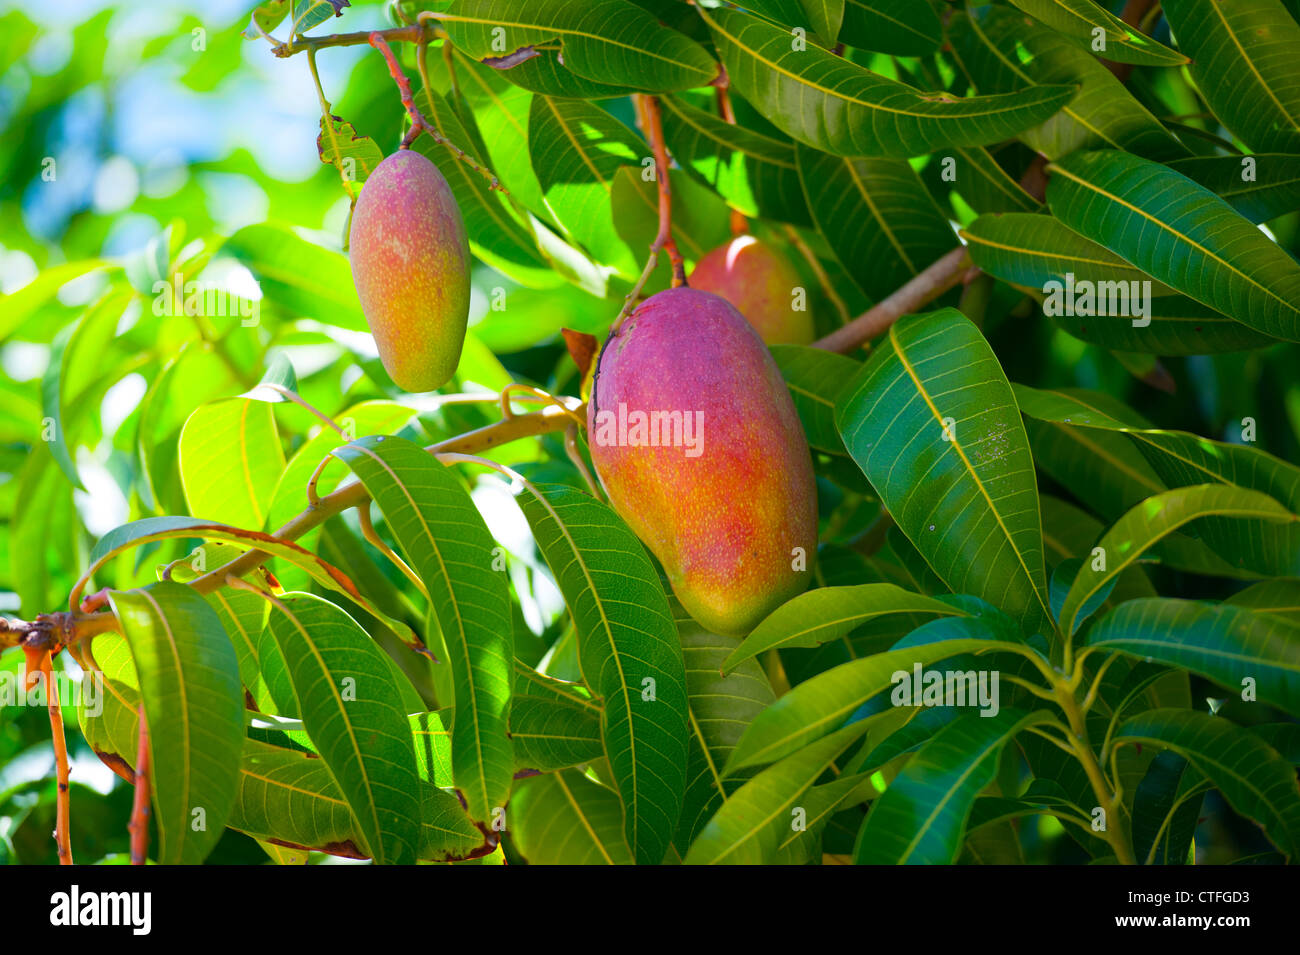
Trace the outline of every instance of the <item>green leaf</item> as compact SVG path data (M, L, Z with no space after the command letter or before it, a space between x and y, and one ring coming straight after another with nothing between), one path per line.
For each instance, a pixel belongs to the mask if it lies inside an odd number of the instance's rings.
M833 45L836 41L845 15L846 0L800 0L801 5L815 33L829 45Z
M1073 274L1075 286L1081 282L1130 282L1150 280L1150 276L1127 263L1108 249L1073 231L1051 215L1019 213L982 215L960 232L976 265L998 278L1022 289L1040 291L1051 281L1066 283L1068 275ZM1170 294L1166 287L1153 283L1152 293L1158 295Z
M1230 4L1209 0L1167 0L1161 5L1180 48L1191 57L1190 72L1199 90L1220 120L1254 151L1300 153L1300 86L1294 68L1295 51L1300 48L1300 28L1278 0L1234 0Z
M782 696L755 718L738 743L724 771L725 776L740 768L769 763L795 752L838 728L864 703L891 686L895 673L958 654L989 649L992 641L982 638L949 640L883 652L838 666L803 682Z
M1041 84L1075 84L1079 92L1055 115L1019 136L1031 148L1053 159L1077 150L1112 147L1163 160L1188 156L1188 150L1141 104L1109 70L1071 40L1005 8L989 6L973 17L959 12L949 20L948 31L957 65L979 92L987 94L1010 94L1020 90L1031 91Z
M796 149L799 174L813 219L846 271L872 300L882 300L907 279L918 274L953 247L953 230L912 167L902 159L867 159L833 156L800 144Z
M181 433L179 448L179 464L187 505L194 516L213 522L250 529L260 529L265 523L268 505L285 464L271 404L246 398L235 398L202 405L190 415Z
M350 806L343 797L324 760L303 753L251 740L245 743L239 777L238 796L228 824L233 829L281 844L321 851L350 858L368 858L368 851ZM466 855L481 845L483 838L465 814L455 796L427 784L418 784L422 815L416 857L424 861L442 861Z
M317 140L318 153L322 163L332 165L337 169L345 190L354 197L358 190L357 184L364 182L384 158L382 150L370 137L359 134L353 124L335 115L322 115Z
M229 542L285 559L306 572L311 579L326 588L342 594L382 621L408 642L421 649L420 640L409 626L384 613L358 590L354 582L340 570L297 544L265 533L227 526L192 517L167 516L141 519L114 529L100 539L92 550L87 568L74 590L74 596L78 596L97 571L126 549L161 540L197 538ZM216 571L217 567L208 567L209 572Z
M1235 811L1261 824L1270 839L1284 854L1293 859L1300 855L1300 795L1297 791L1294 770L1279 754L1251 733L1220 717L1177 709L1156 709L1141 714L1121 724L1113 738L1113 744L1136 743L1153 745L1181 754L1208 777Z
M602 734L615 786L623 802L625 838L639 864L658 864L664 859L682 811L687 755L687 691L684 662L668 601L655 569L640 542L612 509L581 491L562 485L541 485L519 500L539 547L574 618L583 679L604 702Z
M236 795L236 781L244 737L243 702L237 658L215 612L195 591L184 585L164 582L129 592L110 592L109 600L133 656L149 732L150 769L155 821L159 836L158 861L164 864L200 864L219 840Z
M519 850L532 865L629 865L634 863L623 836L622 811L618 795L575 770L562 771L530 778L520 783L512 797L510 808L510 827Z
M1050 622L1037 490L1028 443L1012 391L991 348L971 321L952 308L898 321L837 403L837 421L848 450L880 495L881 502L926 561L954 592L977 595L1017 618L1029 632Z
M262 712L271 712L272 700L261 672L259 645L268 617L269 604L261 595L245 590L230 588L221 588L204 597L216 612L224 630L235 649L242 681L253 701Z
M1224 201L1186 177L1162 165L1120 152L1077 153L1048 168L1052 173L1047 196L1052 212L1072 229L1104 245L1161 282L1222 313L1267 334L1296 342L1300 335L1300 265Z
M48 303L64 285L93 271L108 267L109 263L98 259L87 259L55 265L40 271L32 281L5 296L4 309L0 316L0 340L5 340L39 309Z
M1140 33L1090 0L1010 0L1013 4L1101 57L1114 62L1151 66L1175 66L1187 63L1189 58Z
M1088 646L1117 650L1147 660L1182 668L1212 680L1236 694L1241 692L1246 679L1252 680L1258 699L1294 715L1300 715L1300 626L1284 618L1239 607L1175 599L1153 598L1126 602L1093 624L1085 641Z
M1137 860L1147 864L1180 865L1186 861L1199 816L1205 778L1184 759L1173 752L1162 752L1153 760L1135 793L1133 819L1133 846Z
M845 0L843 21L840 31L840 39L856 47L904 56L922 56L935 52L942 41L942 27L938 16L930 4L918 3L913 0Z
M1225 200L1239 213L1253 223L1265 222L1300 208L1300 156L1269 153L1249 156L1223 156L1199 157L1177 160L1169 164L1172 169L1192 179Z
M1022 729L1049 721L1052 717L1045 710L1029 714L1005 707L996 714L965 714L943 728L917 751L871 809L853 850L856 864L952 864L959 855L976 796L995 776L1001 751Z
M342 16L342 8L349 5L348 0L295 0L293 14L292 32L297 35L305 32L335 16Z
M520 768L538 769L545 772L595 761L604 756L599 713L586 706L539 697L516 694L511 698L510 733L514 748L516 763Z
M1077 616L1087 600L1106 583L1135 561L1156 542L1189 522L1208 515L1261 519L1274 522L1300 522L1300 518L1293 514L1271 497L1257 492L1221 484L1203 484L1169 490L1142 501L1112 525L1096 546L1104 552L1103 569L1094 569L1095 562L1087 561L1081 566L1066 598L1060 617L1061 627L1067 633L1074 633Z
M947 92L925 93L883 77L810 44L806 49L793 50L790 33L744 12L720 8L700 9L699 14L709 26L733 86L779 128L799 141L839 155L905 158L945 146L982 145L999 141L1047 119L1074 95L1074 87L1042 86L1003 96L959 98Z
M493 809L505 806L515 765L507 732L513 652L508 588L505 576L493 569L494 540L461 481L420 447L402 438L378 436L360 439L332 452L350 466L383 512L391 532L429 592L431 616L442 630L454 687L456 714L453 726L452 752L456 784L466 796L471 817L480 822L490 821Z
M222 247L222 251L243 263L255 276L264 295L263 302L270 302L293 317L306 317L353 331L368 331L359 303L347 257L302 239L286 226L264 223L241 228Z
M433 161L447 180L461 212L474 255L522 284L534 287L545 287L556 283L551 266L539 249L534 233L516 218L502 194L491 189L487 178L454 155L446 146L434 143L430 137L420 136L411 147ZM422 88L415 96L415 101L428 120L451 142L463 149L482 168L488 160L473 143L476 138L447 99L435 91Z
M794 808L801 805L801 798L846 748L856 741L868 728L868 721L860 721L843 728L801 749L792 755L759 773L725 801L693 843L684 861L692 865L723 864L754 864L773 861L785 834L791 831Z
M564 66L578 76L604 84L625 85L652 92L687 89L707 84L715 75L715 66L706 51L687 37L659 24L650 14L626 0L584 0L580 5L564 0L531 0L525 6L511 0L453 0L447 12L436 15L456 47L480 61L556 40L561 41Z
M686 791L681 820L675 840L677 848L684 853L714 812L742 783L743 779L722 777L722 771L742 733L759 712L776 700L769 679L757 661L750 660L739 665L727 676L721 676L722 661L737 647L739 640L706 632L674 601L674 614L683 650L689 699L689 721L690 733Z
M1248 608L1257 613L1265 613L1283 617L1295 623L1300 623L1300 581L1292 579L1280 579L1261 582L1246 588L1227 598L1223 604Z
M771 649L791 647L814 647L845 637L860 625L879 616L900 613L963 615L961 609L935 599L907 591L890 583L872 583L863 585L818 588L801 594L779 607L763 620L723 662L722 672L729 672L741 663Z
M859 371L860 363L836 353L808 346L777 344L769 348L784 378L811 447L816 450L835 455L848 454L835 423L835 404L845 385Z
M532 101L528 129L528 150L547 203L557 220L596 260L629 277L639 273L640 264L614 226L611 196L615 174L624 166L640 167L641 158L650 152L628 127L600 108L580 100L535 96Z
M396 688L386 655L342 609L320 598L305 594L276 601L267 628L281 651L305 727L335 783L355 815L369 853L378 864L409 864L416 859L421 815L414 751L407 716L396 703Z
M671 154L688 174L712 188L734 208L747 215L807 226L811 220L799 178L793 144L727 121L691 105L675 95L661 100L664 137Z
M1023 189L994 158L987 149L980 147L952 149L950 155L939 154L940 161L950 158L956 159L956 190L976 212L983 214L1006 212L1036 212L1042 209L1041 203Z

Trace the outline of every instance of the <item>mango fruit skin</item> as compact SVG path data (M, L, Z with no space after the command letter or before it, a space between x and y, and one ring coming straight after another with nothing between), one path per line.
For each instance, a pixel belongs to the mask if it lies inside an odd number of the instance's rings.
M787 260L769 245L751 235L741 235L708 253L698 261L689 278L691 288L718 295L730 302L749 322L767 344L810 344L815 338L814 324L810 311L793 309L793 289L802 285L802 280Z
M376 343L383 366L396 384L408 392L431 391L447 383L457 368L465 336L470 300L470 255L464 222L449 185L434 163L418 153L404 148L385 158L368 177L354 207L349 240L353 276L361 306Z
M816 493L809 446L779 370L759 336L734 307L718 296L686 287L659 292L640 305L609 338L601 352L588 406L588 438L593 462L613 507L660 561L680 602L696 621L712 632L735 637L747 633L768 613L806 588L817 545ZM637 445L632 414L680 411L697 422L695 447ZM621 416L629 423L621 437L615 424Z

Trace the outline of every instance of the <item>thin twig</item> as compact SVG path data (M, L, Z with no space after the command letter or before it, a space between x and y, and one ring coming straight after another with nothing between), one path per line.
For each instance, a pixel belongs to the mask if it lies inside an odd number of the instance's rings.
M654 156L656 179L659 195L659 227L655 243L668 254L672 269L672 287L676 288L686 284L683 259L672 235L672 198L670 180L670 162L664 140L660 105L657 97L641 94L638 98L642 108L645 126L644 131Z
M333 47L339 47L371 44L371 37L377 32L384 40L396 42L400 41L417 42L425 37L425 27L421 22L414 25L393 28L380 31L365 31L316 37L300 37L290 42L278 42L271 38L275 44L271 50L274 55L281 58L289 57L305 51Z
M131 865L145 865L147 861L149 822L151 808L149 752L149 735L144 707L142 703L138 708L138 731L137 754L134 777L135 792L129 826Z
M965 247L958 246L859 317L831 334L813 343L813 347L846 354L887 330L902 316L918 309L939 297L960 282L972 263Z
M380 538L373 525L371 511L372 501L368 500L358 506L358 518L363 537L397 568L416 588L428 600L429 594L424 583L416 573Z
M412 125L410 131L403 139L399 148L406 149L422 134L428 135L434 142L444 146L460 160L488 180L489 188L505 191L494 174L480 165L463 149L446 138L423 114L416 105L409 81L381 32L370 33L370 44L380 51L387 63L391 76L398 87L401 101L408 114ZM419 68L427 90L428 84L424 60L427 44L421 41L417 53Z
M73 865L73 860L70 839L70 778L69 761L63 722L57 687L53 678L51 655L47 650L41 657L40 672L44 682L56 762L57 802L55 838L58 849L58 857L60 865Z

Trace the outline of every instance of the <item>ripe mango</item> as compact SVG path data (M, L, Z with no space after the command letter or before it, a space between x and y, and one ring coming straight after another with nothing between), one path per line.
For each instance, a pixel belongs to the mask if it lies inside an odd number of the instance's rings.
M741 235L706 254L696 265L689 278L689 286L720 296L737 308L767 344L810 344L816 336L810 311L794 309L794 289L803 283L789 262L768 244L750 235Z
M353 211L349 242L354 284L385 369L398 386L409 392L431 391L445 384L456 371L465 336L470 299L470 256L464 222L448 183L433 162L413 150L402 149L382 160L366 181Z
M806 589L817 542L816 494L809 447L781 374L760 337L733 306L716 295L685 287L663 291L643 302L608 339L600 354L587 411L591 457L612 505L660 561L679 600L695 620L712 632L731 636L745 634L776 607Z

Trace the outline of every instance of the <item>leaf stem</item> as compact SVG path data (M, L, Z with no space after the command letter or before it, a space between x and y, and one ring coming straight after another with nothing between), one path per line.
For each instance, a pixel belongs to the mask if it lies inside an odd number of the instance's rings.
M138 736L134 778L135 791L129 825L131 865L146 865L149 833L148 822L151 808L150 797L149 735L144 707L142 702L138 708Z
M56 762L57 802L55 838L60 865L73 865L73 860L70 839L70 782L69 759L57 686L53 678L52 655L48 650L41 655L40 672L45 683L46 698Z

